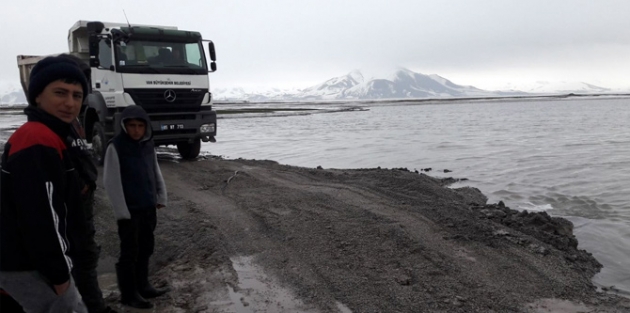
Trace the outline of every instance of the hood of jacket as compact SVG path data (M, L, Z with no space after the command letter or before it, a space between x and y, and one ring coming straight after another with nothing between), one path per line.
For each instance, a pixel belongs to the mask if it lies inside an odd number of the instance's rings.
M144 137L139 141L146 141L151 139L153 134L152 133L152 129L149 117L146 111L140 106L136 105L132 105L124 109L121 114L121 127L124 133L128 135L127 131L125 127L125 122L130 119L135 119L144 121L146 125L146 129Z

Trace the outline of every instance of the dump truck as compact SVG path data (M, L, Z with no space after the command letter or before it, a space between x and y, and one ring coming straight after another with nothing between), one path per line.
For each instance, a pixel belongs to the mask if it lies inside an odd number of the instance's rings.
M216 54L212 40L205 40L199 32L181 30L173 26L141 25L82 20L75 23L68 31L68 54L76 56L89 67L89 93L83 105L79 119L86 133L86 139L98 164L102 164L108 141L122 130L120 119L121 111L132 104L142 106L150 116L156 146L174 145L183 159L194 159L200 154L201 142L214 142L217 130L216 117L209 84L209 73L216 71ZM23 91L27 93L30 72L36 63L47 56L18 55L17 59Z

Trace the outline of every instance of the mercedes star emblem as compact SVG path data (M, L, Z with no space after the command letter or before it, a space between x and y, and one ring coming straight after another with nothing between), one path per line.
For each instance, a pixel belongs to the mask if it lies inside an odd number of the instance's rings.
M174 90L170 89L169 89L164 92L164 98L167 102L171 103L175 101L176 99L176 94Z

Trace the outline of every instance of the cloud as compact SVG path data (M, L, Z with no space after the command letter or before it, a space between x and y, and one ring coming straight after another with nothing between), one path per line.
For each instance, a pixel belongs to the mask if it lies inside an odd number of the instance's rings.
M538 79L572 78L603 81L610 85L630 85L624 74L630 63L630 20L625 16L630 10L630 2L606 0L600 1L565 0L547 1L517 1L483 0L470 1L358 0L334 1L330 0L274 1L219 0L210 2L156 0L127 2L113 0L106 4L71 0L50 2L41 0L24 0L4 7L0 24L3 30L0 38L6 45L0 52L0 81L17 81L16 55L57 53L67 50L67 29L78 19L124 22L123 8L131 23L167 25L198 31L216 43L219 71L211 76L214 86L253 85L257 84L306 85L346 73L353 69L369 70L373 68L406 66L419 72L466 78L461 84L478 84L484 82L478 78L496 74L496 79L515 80L538 73Z

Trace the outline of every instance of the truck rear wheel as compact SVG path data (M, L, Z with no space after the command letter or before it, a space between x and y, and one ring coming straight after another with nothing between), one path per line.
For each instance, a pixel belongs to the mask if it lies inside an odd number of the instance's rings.
M193 143L183 142L185 143L178 143L177 146L178 151L183 159L194 159L199 155L201 146L201 140L198 138L193 141Z
M94 160L97 165L103 165L104 161L105 154L107 142L107 138L103 127L101 123L97 122L93 125L92 136L92 156Z

